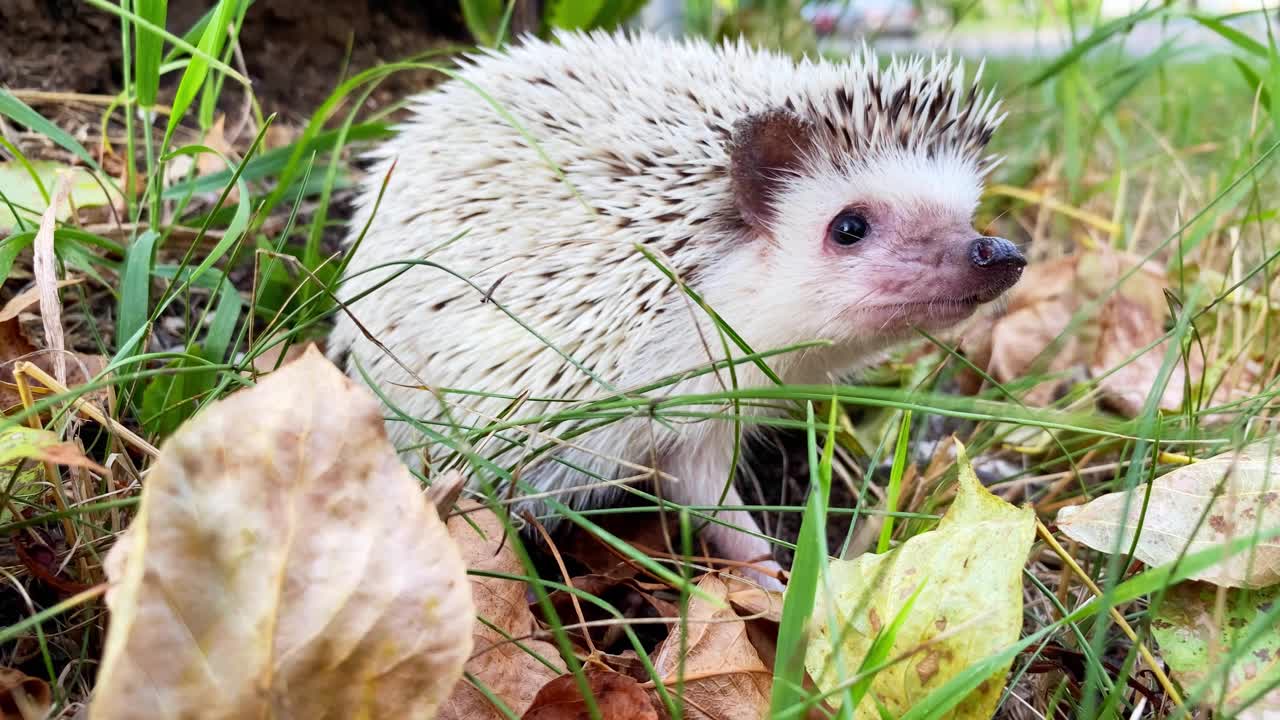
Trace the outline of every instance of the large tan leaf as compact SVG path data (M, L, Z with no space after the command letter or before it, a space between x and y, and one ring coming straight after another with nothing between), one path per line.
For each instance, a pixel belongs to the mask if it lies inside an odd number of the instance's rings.
M1017 640L1022 624L1022 572L1034 537L1035 517L1031 507L1015 508L987 491L978 481L960 443L958 495L935 530L919 534L888 553L864 555L852 561L831 561L829 579L835 595L829 602L820 592L812 619L815 633L806 653L806 666L820 688L829 690L846 681L860 667L879 631L892 622L908 599L920 588L917 600L897 634L888 657L895 658L920 648L905 660L880 671L858 707L857 717L878 717L873 695L897 717L974 663L1003 650ZM962 700L945 718L990 718L1001 695L1007 665ZM835 624L828 623L834 610Z
M1140 521L1142 529L1135 551L1136 558L1149 565L1161 565L1173 561L1185 551L1192 553L1245 536L1273 531L1280 523L1280 459L1268 453L1272 441L1262 441L1240 451L1227 453L1174 470L1154 481L1145 518L1142 514L1144 486L1136 488L1130 498L1128 512L1124 513L1125 495L1123 491L1101 496L1082 506L1062 508L1057 518L1058 528L1071 539L1103 552L1113 552L1118 548L1127 554ZM1248 552L1238 553L1218 564L1195 574L1192 578L1230 587L1263 587L1280 582L1280 539L1263 540Z
M548 642L528 638L539 628L526 600L526 584L520 581L473 575L471 581L476 608L474 627L465 628L473 634L475 655L466 665L466 671L519 716L529 708L540 689L565 671L556 646ZM503 537L504 526L496 515L474 503L465 503L459 509L467 514L450 517L447 530L462 550L468 570L519 576L526 573L511 545L513 539ZM439 720L480 720L505 717L476 686L466 681L458 683L440 712ZM521 638L520 644L508 641L508 637Z
M90 711L91 720L126 718L271 718L275 719L430 718L458 678L471 648L472 601L461 556L418 484L398 460L386 437L378 403L314 350L247 390L214 404L170 437L147 479L138 516L107 559L111 619L99 682Z
M654 652L652 660L657 675L671 693L676 691L679 672L683 669L684 689L683 701L687 718L725 720L756 720L766 716L769 706L772 674L761 659L748 634L746 624L725 601L718 607L703 598L693 597L688 605L685 653L681 656L681 628L675 624L668 636ZM727 600L729 593L725 582L713 573L699 579L697 587L714 599Z

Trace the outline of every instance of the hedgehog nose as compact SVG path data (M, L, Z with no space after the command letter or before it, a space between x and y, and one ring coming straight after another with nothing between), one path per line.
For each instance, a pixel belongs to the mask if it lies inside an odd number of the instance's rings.
M1002 238L992 237L979 237L971 243L969 253L971 263L977 268L987 270L1001 270L1009 273L1016 278L1027 263L1026 259L1012 243Z

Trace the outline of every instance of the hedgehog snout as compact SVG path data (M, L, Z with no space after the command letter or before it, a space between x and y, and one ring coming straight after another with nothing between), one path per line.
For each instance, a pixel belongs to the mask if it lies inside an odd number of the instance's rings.
M979 300L985 302L995 298L1013 286L1019 279L1027 262L1025 258L1015 245L1009 241L999 237L979 237L971 242L969 248L969 260L973 267L983 276L987 284L979 294Z

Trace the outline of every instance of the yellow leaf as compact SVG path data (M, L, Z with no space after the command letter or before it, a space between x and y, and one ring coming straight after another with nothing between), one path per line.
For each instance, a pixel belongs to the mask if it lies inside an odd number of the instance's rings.
M431 718L456 681L471 650L472 599L459 549L386 438L379 404L314 350L250 388L212 405L169 438L148 477L137 518L106 560L111 621L90 720L125 718L287 718L328 719Z
M46 208L47 204L27 169L18 162L0 163L0 189L14 208L19 210L28 230L34 229L39 221L38 213ZM31 165L48 193L52 196L58 170L72 171L71 199L76 208L82 208L106 205L110 200L103 187L88 170L79 167L73 168L51 161L33 161ZM0 202L0 235L14 230L19 226L8 203ZM64 203L57 211L57 219L62 220L70 216L71 208ZM32 212L22 212L23 207Z
M1280 457L1269 450L1274 438L1179 468L1153 481L1146 516L1142 517L1144 486L1134 489L1125 514L1125 491L1103 495L1082 506L1064 507L1057 516L1057 527L1070 538L1101 552L1128 552L1141 519L1141 531L1134 556L1152 567L1171 562L1185 553L1193 553L1259 532L1271 531L1280 525ZM1280 583L1280 539L1263 540L1248 552L1239 553L1190 577L1223 586L1260 588Z
M1206 583L1182 582L1168 588L1151 623L1152 633L1160 647L1162 657L1183 687L1189 691L1204 688L1198 702L1202 707L1223 712L1222 717L1245 717L1239 712L1246 709L1257 714L1280 711L1280 625L1273 617L1269 627L1256 629L1255 623L1280 600L1280 585L1258 591L1239 589L1222 590Z
M1022 625L1022 572L1034 537L1035 519L1032 508L1015 508L987 491L977 479L962 446L958 443L959 486L956 499L935 530L919 534L888 553L831 562L829 580L834 595L827 599L819 592L812 622L815 631L806 653L806 667L821 689L830 690L849 681L859 669L879 631L893 622L903 604L923 583L923 589L895 638L887 658L909 657L880 671L859 706L857 717L879 717L872 696L885 705L893 716L898 716L971 665L1015 643ZM1001 694L1007 666L974 690L944 718L990 718ZM834 611L835 625L827 624Z

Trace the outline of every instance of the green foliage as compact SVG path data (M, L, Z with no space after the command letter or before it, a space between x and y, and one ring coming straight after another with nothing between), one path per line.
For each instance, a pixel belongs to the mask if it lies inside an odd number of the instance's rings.
M137 35L134 40L135 48L135 61L134 78L136 85L137 100L140 106L148 109L155 104L160 78L161 53L163 48L163 39L161 35L146 28L139 26ZM140 17L156 27L164 28L167 12L167 0L136 0L137 13Z
M538 21L537 34L545 37L555 30L577 30L614 29L631 19L644 5L646 0L547 0ZM506 40L516 0L460 0L464 21L478 44L493 47L501 46Z

